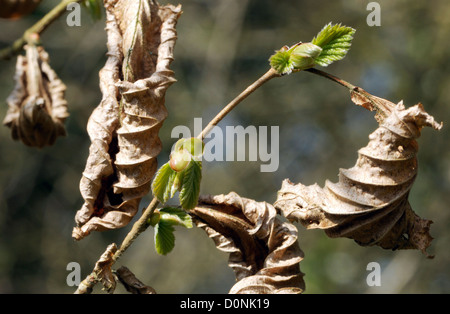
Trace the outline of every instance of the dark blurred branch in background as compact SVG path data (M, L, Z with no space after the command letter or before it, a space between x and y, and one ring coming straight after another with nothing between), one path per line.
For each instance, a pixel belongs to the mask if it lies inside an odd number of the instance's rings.
M15 55L20 52L24 45L30 40L29 36L36 33L39 34L43 32L48 26L62 15L66 11L66 7L71 3L78 3L83 0L62 0L59 4L55 6L52 10L31 27L26 30L20 38L19 38L10 46L1 50L0 51L0 59L9 59Z

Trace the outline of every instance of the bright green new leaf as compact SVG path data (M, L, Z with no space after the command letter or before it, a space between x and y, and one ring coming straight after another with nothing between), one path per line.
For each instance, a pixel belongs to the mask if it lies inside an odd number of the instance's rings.
M188 228L192 228L193 226L192 220L189 214L184 211L183 209L171 207L167 207L159 210L158 214L159 218L158 222L154 225L155 229L154 231L155 233L155 248L158 254L165 255L169 253L174 248L175 244L174 226L182 226Z
M175 179L177 173L170 167L169 163L166 163L158 170L152 183L152 192L154 196L158 198L161 203L165 203L170 197L171 189Z
M160 220L155 227L154 234L155 248L158 254L165 255L169 253L173 249L175 245L175 241L174 228L172 223L162 220Z
M201 157L203 154L204 149L204 145L203 141L197 138L194 137L192 138L185 139L184 143L183 144L183 148L187 150L193 157Z
M166 189L165 189L163 198L167 201L169 199L173 197L175 193L178 188L176 185L176 179L179 174L175 171L172 171L172 172L167 183Z
M191 216L184 210L180 208L171 207L167 207L160 210L161 217L160 220L164 221L173 225L177 225L182 226L188 228L192 228L193 224Z
M183 172L184 176L179 197L182 208L186 209L190 209L194 208L197 204L200 190L200 186L202 175L201 162L193 160Z
M322 49L319 47L311 43L299 43L289 47L286 46L279 50L273 55L269 58L271 67L281 74L290 74L294 70L298 71L307 69L315 65L315 58L320 55Z
M176 172L172 185L170 189L170 194L169 198L172 198L175 194L176 192L181 190L182 184L183 179L185 171L180 171L182 172Z
M354 34L356 30L350 27L344 26L337 24L333 25L330 23L324 26L324 27L312 41L312 44L316 45L322 48L322 52L320 54L315 60L315 64L322 66L326 66L345 57L351 46Z
M321 54L322 50L320 47L311 43L300 43L289 49L292 50L291 57L291 61L294 69L299 70L304 70L314 66L315 64L315 59Z
M270 66L278 72L278 73L283 74L290 74L294 68L290 57L292 52L288 50L290 49L286 46L281 49L275 52L275 54L271 56L269 60L270 62Z

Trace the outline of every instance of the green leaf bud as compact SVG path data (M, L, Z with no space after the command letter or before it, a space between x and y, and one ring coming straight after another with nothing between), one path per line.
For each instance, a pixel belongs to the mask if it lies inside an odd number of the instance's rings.
M185 149L180 149L182 150L177 150L171 153L170 158L169 164L173 171L180 172L184 170L189 164L192 158L192 155Z

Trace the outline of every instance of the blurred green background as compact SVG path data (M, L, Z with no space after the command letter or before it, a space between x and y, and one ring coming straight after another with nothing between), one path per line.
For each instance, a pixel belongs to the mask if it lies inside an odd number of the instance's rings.
M167 91L166 104L169 114L160 134L164 147L158 162L166 162L172 145L171 130L178 125L193 127L194 117L203 118L204 125L229 101L268 69L268 59L275 49L301 41L309 41L328 22L342 23L357 29L351 50L345 59L324 69L372 93L398 103L402 98L407 106L422 102L429 113L445 125L440 132L425 128L419 141L419 175L410 194L411 205L417 214L433 221L431 232L434 240L428 251L436 257L430 260L418 251L387 251L377 247L360 247L350 239L330 239L320 230L307 231L299 225L299 243L306 256L299 267L305 273L306 293L450 293L450 217L448 207L450 203L450 152L448 123L450 119L450 83L449 72L450 5L447 0L421 1L377 1L381 7L381 26L369 27L366 22L368 1L356 0L329 1L219 0L181 1L183 12L177 27L178 35L173 66L178 82ZM76 289L66 285L67 263L76 262L81 264L82 279L90 273L96 261L108 244L121 241L132 225L119 230L93 234L77 243L71 237L75 213L83 202L78 189L90 142L86 130L88 117L101 98L98 83L98 72L105 62L106 42L103 19L95 22L83 9L80 27L68 27L65 14L42 34L42 41L51 58L50 64L67 86L67 97L70 114L66 124L68 136L57 140L54 146L39 150L11 140L9 128L0 127L0 293L71 293ZM245 197L273 203L283 179L322 186L326 179L337 181L338 169L350 167L355 163L358 149L367 144L369 135L377 126L372 113L352 104L346 89L318 76L303 72L270 81L236 108L220 125L280 126L280 166L274 173L260 173L261 162L205 162L201 194L219 194L234 191ZM158 293L227 293L235 281L232 270L227 266L228 254L218 251L200 228L186 230L178 228L175 250L167 256L156 255L151 229L141 236L117 263L129 268L145 283L155 288ZM57 0L45 0L30 16L20 20L0 20L0 48L8 46L55 5ZM15 59L0 61L0 115L3 119L7 108L5 100L13 88ZM381 287L367 287L368 262L379 262L382 272ZM142 202L142 208L151 200L149 195Z

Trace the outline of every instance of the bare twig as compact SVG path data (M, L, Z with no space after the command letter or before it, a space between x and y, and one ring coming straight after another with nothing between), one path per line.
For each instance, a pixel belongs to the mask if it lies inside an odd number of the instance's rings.
M202 140L213 128L215 126L229 113L241 102L257 89L265 83L271 79L275 77L280 77L281 75L276 72L272 67L270 70L269 70L257 80L249 86L218 113L209 123L197 137Z
M115 254L113 258L114 263L128 248L134 241L142 232L146 230L149 225L148 221L160 203L156 197L154 197L150 204L146 208L137 222L133 226L129 233L126 236L122 242L121 246Z
M354 97L355 95L362 100L367 101L370 105L366 105L358 104L369 110L377 110L378 114L385 117L391 113L392 109L386 100L375 96L369 93L363 89L348 82L338 77L317 69L315 68L310 68L305 71L324 77L345 87L349 90L352 96L352 100L356 103Z
M23 35L19 38L10 46L1 50L0 51L0 59L8 59L20 52L23 47L30 39L30 35L37 33L38 34L42 33L45 29L65 12L66 12L66 7L71 3L77 3L83 0L63 0L36 23L25 31Z
M306 69L305 71L324 77L337 83L343 86L348 88L349 90L353 90L357 87L356 86L342 79L323 71L319 70L315 68L309 68L311 69Z

